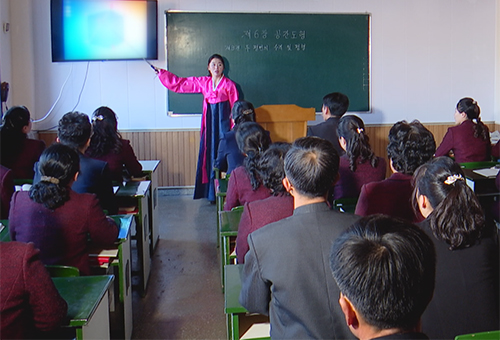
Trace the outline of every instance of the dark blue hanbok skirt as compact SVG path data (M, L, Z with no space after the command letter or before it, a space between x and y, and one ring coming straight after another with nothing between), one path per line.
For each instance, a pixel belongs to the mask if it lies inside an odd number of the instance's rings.
M231 109L229 101L212 104L207 104L206 121L206 130L201 132L200 145L195 184L194 199L207 198L211 201L215 201L215 188L214 184L215 174L213 170L213 164L217 157L219 141L230 128L230 119ZM206 170L209 177L209 183L202 183L202 176L203 158L206 153Z

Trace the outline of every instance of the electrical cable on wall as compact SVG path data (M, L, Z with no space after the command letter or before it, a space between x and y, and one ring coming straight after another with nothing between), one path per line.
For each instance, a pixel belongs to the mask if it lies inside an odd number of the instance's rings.
M52 112L55 106L56 106L60 99L64 88L72 73L73 68L73 64L71 64L71 68L69 73L61 88L58 96L56 100L52 106L49 110L45 115L45 116L40 119L34 120L31 122L36 123L37 123L42 121L46 119Z

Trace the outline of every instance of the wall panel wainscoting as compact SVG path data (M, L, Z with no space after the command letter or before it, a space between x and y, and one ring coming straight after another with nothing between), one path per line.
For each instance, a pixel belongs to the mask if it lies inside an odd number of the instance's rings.
M193 186L196 173L196 169L200 138L199 130L150 130L146 131L120 131L124 139L129 139L138 159L143 160L161 160L159 172L159 186L164 187L174 187ZM386 149L388 141L387 136L392 124L385 125L366 125L366 131L370 139L370 143L376 155L385 158L387 157ZM448 127L452 126L452 123L432 124L424 124L434 135L437 145L439 145L446 132ZM54 142L56 137L56 131L40 132L38 138L45 141L47 147ZM500 125L489 122L485 123L489 128L491 132L499 129ZM389 175L390 169L387 170Z

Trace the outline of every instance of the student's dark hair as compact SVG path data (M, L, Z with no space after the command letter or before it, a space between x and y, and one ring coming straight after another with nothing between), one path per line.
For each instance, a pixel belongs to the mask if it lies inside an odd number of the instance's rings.
M87 115L79 112L68 112L59 120L58 127L58 137L61 143L67 145L76 149L83 147L88 141L91 136L92 130L91 124Z
M4 160L10 162L21 152L22 142L27 136L22 130L24 126L30 125L30 111L24 106L12 106L5 114L3 118L3 123L0 130L1 153L2 163L4 163Z
M258 173L263 185L268 188L274 196L281 194L287 194L286 190L283 185L282 181L285 176L284 167L284 160L286 153L291 149L291 144L284 142L275 142L262 154L258 166Z
M375 168L377 166L378 160L371 148L369 142L369 138L365 130L364 124L362 119L353 115L345 115L339 121L337 131L338 137L343 137L346 142L346 155L349 160L349 167L352 172L356 171L357 161L363 163L367 161Z
M417 195L423 195L427 197L433 210L427 218L434 236L438 239L447 243L451 250L465 248L473 245L480 237L485 221L483 210L474 192L467 186L464 173L460 166L449 157L443 156L434 159L418 168L414 175L414 184L413 203L414 209L418 212Z
M122 146L121 140L122 138L121 134L117 131L117 118L115 112L108 107L102 106L97 109L93 112L92 119L93 132L87 153L92 157L96 157L105 155L109 153L119 154L120 153Z
M313 198L324 196L332 186L338 175L339 165L339 156L333 145L329 141L316 137L303 137L296 140L286 155L284 164L286 177L298 192L306 197Z
M323 98L323 105L327 107L330 110L330 114L336 116L340 117L346 113L349 107L349 100L347 96L343 94L338 92L334 92L326 95Z
M403 174L412 175L417 168L432 158L436 149L436 144L433 134L416 119L410 123L403 120L398 122L390 129L388 137L389 141L387 148L388 156L392 163L395 170Z
M460 113L465 113L468 119L475 123L474 128L474 138L480 138L484 140L489 140L490 136L489 135L489 130L487 126L481 121L480 116L480 107L474 99L467 97L460 99L456 106L456 110Z
M253 104L247 101L243 100L239 100L234 103L231 114L236 126L244 122L250 121L251 122L255 122L255 110Z
M257 123L253 122L244 122L237 126L235 136L238 147L241 153L245 154L244 165L247 172L250 178L253 190L255 190L260 186L261 182L257 171L258 167L258 163L263 152L267 150L271 142L268 132Z
M432 298L434 289L436 255L432 240L418 227L406 221L383 215L372 215L360 219L340 235L333 243L330 256L330 263L334 278L343 294L369 324L380 329L398 328L404 330L410 330L417 325L423 312Z
M75 174L79 171L79 156L75 149L60 143L54 143L42 152L38 164L38 169L41 176L41 180L30 188L29 197L35 202L42 204L47 208L53 210L63 205L69 198L70 183L74 178Z

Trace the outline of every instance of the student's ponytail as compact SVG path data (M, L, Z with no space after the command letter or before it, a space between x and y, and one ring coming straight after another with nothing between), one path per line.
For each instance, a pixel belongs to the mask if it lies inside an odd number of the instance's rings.
M479 239L485 223L484 214L480 204L476 196L466 183L464 174L460 166L448 157L438 157L418 168L414 175L415 181L415 196L422 195L427 197L433 210L427 218L431 229L436 238L445 242L450 246L450 250L465 248L471 246Z
M369 161L372 167L376 167L378 163L378 159L372 150L369 143L369 138L365 131L364 123L359 117L352 115L347 115L340 119L337 131L338 136L344 138L346 142L346 154L349 160L349 167L352 172L356 171L358 161L362 163Z
M47 208L53 210L63 205L69 198L69 186L79 169L79 156L75 150L60 143L57 143L52 145L44 151L40 157L38 164L38 170L41 176L40 181L32 186L30 190L29 196L34 202L42 204Z
M252 122L244 122L237 127L236 134L236 139L240 152L246 156L244 160L244 165L250 179L253 190L255 190L260 186L261 182L258 173L258 166L260 158L263 152L266 151L271 143L270 138L267 131L262 128L258 123Z
M456 108L459 113L465 113L468 119L474 123L474 138L480 138L484 140L489 140L489 130L487 126L481 121L480 116L480 107L474 99L467 97L460 100L457 104Z

